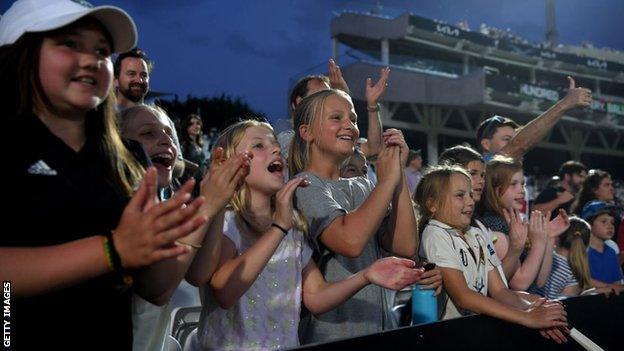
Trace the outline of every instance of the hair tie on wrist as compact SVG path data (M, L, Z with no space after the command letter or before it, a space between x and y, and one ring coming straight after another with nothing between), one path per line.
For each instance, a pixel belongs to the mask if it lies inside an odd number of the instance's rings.
M378 103L374 106L367 106L367 110L370 112L378 112L380 109L380 104Z
M196 249L201 249L202 247L202 245L199 245L185 242L178 240L176 240L175 243L179 245L185 246Z
M280 230L284 235L285 237L288 233L288 231L279 225L274 222L271 225L271 226L276 228Z

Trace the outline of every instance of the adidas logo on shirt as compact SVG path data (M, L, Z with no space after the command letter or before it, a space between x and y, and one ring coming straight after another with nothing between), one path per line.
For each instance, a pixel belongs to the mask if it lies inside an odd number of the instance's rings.
M39 160L28 168L28 173L34 175L40 175L53 176L57 175L57 171L49 167L43 160Z

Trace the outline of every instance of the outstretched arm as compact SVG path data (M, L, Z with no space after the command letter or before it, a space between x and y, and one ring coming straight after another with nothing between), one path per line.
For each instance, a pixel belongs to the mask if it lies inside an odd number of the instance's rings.
M567 325L565 312L560 304L550 303L545 303L545 301L540 301L527 309L518 309L525 305L517 295L513 294L507 294L500 289L495 294L497 298L491 298L483 295L468 288L464 277L461 271L451 268L442 267L441 269L445 287L452 300L457 307L471 311L475 313L480 313L532 328L547 328ZM502 286L503 284L496 269L490 270L488 278L493 278L494 273L498 276L498 280Z
M195 216L203 198L194 201L184 208L180 207L190 199L190 192L182 192L168 202L154 204L147 209L146 205L149 201L149 188L156 185L157 174L155 168L149 168L136 193L125 208L119 223L113 235L114 245L120 257L122 269L137 269L165 259L173 258L188 252L188 248L172 245L175 241L188 235L204 222L204 218ZM75 285L109 272L105 252L103 235L95 235L90 237L58 245L34 248L16 247L0 247L0 275L3 279L12 281L14 293L18 296L32 296Z
M400 290L406 286L418 282L423 271L420 269L414 269L415 263L411 260L392 257L388 257L376 261L369 267L343 280L335 282L326 282L316 264L311 260L305 267L302 275L303 283L303 301L307 309L314 315L323 313L337 307L367 285L372 284L395 290Z
M554 126L564 115L568 111L577 107L588 107L591 103L591 91L580 87L576 87L574 79L568 76L569 88L567 95L562 99L541 115L531 121L520 130L499 153L511 157L515 159L519 159L543 139Z

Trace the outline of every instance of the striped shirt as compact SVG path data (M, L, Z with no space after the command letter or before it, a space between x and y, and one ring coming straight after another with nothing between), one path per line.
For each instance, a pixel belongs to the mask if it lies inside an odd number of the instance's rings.
M553 251L553 259L551 272L545 285L541 288L534 286L532 287L530 292L552 299L562 296L564 288L569 286L578 285L578 283L574 275L568 262L567 258Z

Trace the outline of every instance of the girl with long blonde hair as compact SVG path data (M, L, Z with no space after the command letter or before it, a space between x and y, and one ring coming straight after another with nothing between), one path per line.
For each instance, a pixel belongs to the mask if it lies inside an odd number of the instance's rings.
M368 285L375 284L388 288L399 289L418 280L423 271L412 268L414 261L392 257L375 261L347 278L326 282L311 257L313 251L308 242L306 221L292 206L295 190L309 185L306 177L296 177L284 184L285 162L280 153L280 148L270 124L253 120L245 120L232 125L222 132L215 146L222 148L225 158L247 151L251 157L249 174L240 188L231 199L229 207L220 214L222 222L221 257L213 276L201 261L201 250L186 277L191 283L202 287L203 306L197 335L191 339L194 348L219 349L279 349L299 346L298 332L300 313L304 305L311 313L318 314L331 310ZM214 159L213 164L222 161Z

